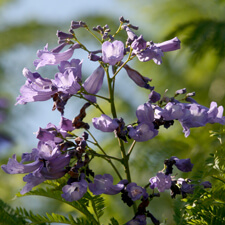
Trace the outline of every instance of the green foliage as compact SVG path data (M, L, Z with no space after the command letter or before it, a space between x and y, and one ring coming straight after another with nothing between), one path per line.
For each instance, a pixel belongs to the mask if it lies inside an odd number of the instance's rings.
M18 225L22 225L26 224L24 217L19 214L11 207L4 202L0 199L0 224L8 225L12 225L16 224Z
M84 224L88 225L92 225L96 224L92 222L83 218L78 218L74 219L72 215L68 215L68 218L64 216L53 213L51 214L46 213L46 216L44 216L37 214L33 214L30 210L29 213L26 209L18 208L17 207L17 212L25 217L30 221L29 224L43 224L58 223L62 223L74 225L82 225Z
M204 172L199 170L200 177L204 177L205 174L214 178L212 188L210 191L201 187L196 188L193 195L188 195L188 197L181 202L175 202L174 206L174 213L175 211L174 219L177 224L182 225L188 224L193 225L213 225L217 224L224 225L225 223L225 159L225 151L222 145L206 160L207 166L203 168ZM211 132L212 135L218 138L221 144L224 131L220 132Z
M217 56L219 60L223 60L225 56L225 23L224 21L220 21L209 19L200 19L202 20L188 22L181 25L177 26L175 30L169 34L167 38L172 37L177 35L182 37L183 35L182 43L186 44L191 50L192 52L192 62L196 62L210 51L213 50Z
M51 198L59 201L69 205L74 208L81 213L86 216L87 220L91 222L87 223L84 223L84 219L80 219L72 220L72 215L68 218L59 215L53 214L46 214L46 216L35 215L31 212L28 213L25 209L19 209L19 212L24 216L29 219L33 222L37 221L48 222L48 223L53 222L63 222L63 220L70 224L99 224L99 218L103 215L104 211L103 210L105 207L104 200L102 196L94 196L87 192L81 199L77 201L69 202L64 199L61 197L62 191L62 186L65 185L66 178L64 177L61 179L51 181L49 180L44 183L47 184L51 186L52 187L40 188L36 189L29 192L24 195L18 194L16 195L19 197L35 195L40 196ZM90 211L90 208L92 208L92 211ZM94 214L92 212L93 210Z

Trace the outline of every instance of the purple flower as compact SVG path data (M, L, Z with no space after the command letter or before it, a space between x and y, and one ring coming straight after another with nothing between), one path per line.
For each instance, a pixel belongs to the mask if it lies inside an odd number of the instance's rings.
M221 106L217 107L217 103L215 102L211 102L210 107L207 113L208 115L208 122L211 123L219 123L223 125L225 124L225 116L223 116L223 112L224 110L223 106Z
M133 53L137 54L137 53L141 52L141 51L146 49L147 45L147 42L144 40L142 35L141 35L133 41L131 45L132 49L133 49Z
M92 75L87 78L84 83L83 86L87 93L94 94L92 95L85 94L84 93L84 97L90 101L95 103L96 101L96 97L94 96L93 95L97 94L100 89L101 89L103 82L104 74L104 70L102 66L99 66L92 74Z
M50 99L53 94L57 92L57 88L55 84L49 79L42 78L40 74L35 72L36 73L33 73L29 70L26 68L23 69L23 74L27 79L24 85L22 86L20 90L21 94L17 99L16 105L19 104L25 104L28 102L40 101L44 101Z
M138 120L138 125L135 127L134 127L130 125L127 127L129 132L129 136L135 140L141 142L146 141L153 138L158 134L158 130L155 129L153 124L154 116L154 112L150 103L146 103L144 104L139 106L136 112L136 113Z
M209 110L208 108L197 103L188 103L172 102L168 102L164 109L160 110L159 109L158 115L163 117L163 119L167 121L177 119L181 124L183 128L183 132L185 133L185 137L188 137L190 133L190 128L195 127L199 127L204 126L208 123L219 123L223 125L225 124L225 118L223 115L223 107L221 106L217 107L217 103L216 102L212 102Z
M121 180L117 185L113 185L113 177L109 174L105 174L103 175L96 175L94 179L94 183L90 183L89 186L90 191L95 195L105 194L112 195L118 194L124 187L124 183L125 185L127 182L127 180Z
M74 38L73 34L69 33L67 33L57 30L57 33L56 34L59 39L58 40L58 44L64 43L68 41L68 39L70 39Z
M168 102L170 103L167 103L163 110L160 113L160 114L163 118L163 119L167 121L171 120L175 120L184 118L184 116L185 116L187 112L185 108L185 105L181 103L175 104L177 103Z
M160 100L161 96L161 95L153 90L149 95L149 100L151 103L155 103Z
M158 47L157 47L153 44L152 44L144 50L140 52L139 52L136 54L139 60L139 61L144 62L152 60L158 65L160 65L162 62L162 58L160 58L164 55L163 54L162 50Z
M102 59L104 63L109 63L110 65L114 65L118 62L122 60L124 56L124 46L123 42L119 41L115 40L117 41L112 42L106 41L102 44Z
M180 40L176 37L173 38L173 39L160 43L155 43L155 46L158 47L164 52L172 51L180 49Z
M212 184L208 181L203 181L205 182L201 182L200 185L203 185L204 188L212 188Z
M74 127L72 125L72 121L63 117L61 117L60 126L58 127L51 123L49 123L45 129L39 128L38 132L37 133L37 137L40 141L45 142L49 141L50 140L56 142L54 143L59 143L63 141L64 140L60 137L66 137L70 135L66 132L69 131L73 131L74 129Z
M153 189L157 187L158 191L160 192L164 192L166 188L167 189L170 189L171 185L172 184L170 175L165 175L164 173L160 172L154 177L150 178L149 182L151 183L150 188Z
M192 171L193 165L190 160L190 158L186 159L180 159L176 157L172 156L174 157L172 157L169 159L175 160L175 165L180 171L184 172L188 172Z
M81 61L78 59L73 59L69 62L70 61L61 61L59 66L58 67L59 71L64 74L65 72L70 73L72 72L74 75L74 77L77 77L81 82L82 78L81 69L83 61Z
M40 141L37 148L33 148L32 153L26 153L22 155L22 159L20 163L16 159L16 155L13 155L12 159L9 159L7 165L1 165L2 168L6 173L13 174L30 173L25 176L23 180L27 183L21 191L21 194L24 194L28 192L35 186L41 183L46 180L57 179L65 175L66 171L64 168L69 164L70 160L70 156L66 153L63 154L55 143L51 141L47 142L42 142ZM33 160L33 162L24 164L24 162L28 162Z
M119 127L118 120L118 119L114 118L116 119L111 119L109 116L102 114L101 117L97 118L93 118L92 121L93 124L95 128L102 131L103 132L112 132L118 128Z
M142 196L146 199L147 197L148 199L148 195L145 189L139 186L138 187L136 183L130 183L126 186L126 190L128 193L128 195L132 200L133 201L139 200Z
M126 225L146 225L147 224L146 221L146 215L138 215L136 216L131 220L126 223Z
M186 181L184 180L186 179L180 178L177 180L177 183L181 186L180 189L182 193L182 196L185 197L186 195L186 193L193 194L193 192L195 188L193 184L190 184Z
M46 65L56 65L60 63L61 61L65 61L71 58L76 48L80 48L80 45L76 43L67 50L64 52L59 52L67 45L66 43L62 43L57 47L56 48L51 50L50 52L48 49L48 45L47 43L43 50L38 50L37 53L38 59L34 61L34 66L36 66L36 70L37 69Z
M138 86L148 89L152 90L154 88L152 87L147 83L151 81L151 79L143 76L137 71L131 68L127 65L125 65L124 68L126 71L128 75Z
M88 184L86 180L82 179L78 182L74 182L69 185L65 185L62 189L63 193L61 196L67 201L72 202L72 201L76 201L82 198L85 193L87 192L87 188Z

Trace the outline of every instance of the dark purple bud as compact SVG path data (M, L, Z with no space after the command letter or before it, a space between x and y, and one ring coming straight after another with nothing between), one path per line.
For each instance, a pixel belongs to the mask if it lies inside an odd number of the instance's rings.
M180 171L184 172L188 172L192 171L193 165L190 160L190 158L186 159L180 159L174 156L169 159L175 160L175 165Z
M83 85L83 86L87 93L94 94L94 95L98 93L98 92L101 88L103 83L104 73L105 72L103 67L100 65L85 81ZM96 102L96 97L91 95L85 94L84 93L85 98L92 102Z
M67 33L57 30L57 33L56 34L58 38L63 39L72 39L74 36L71 34Z
M212 188L212 184L208 181L203 181L205 182L201 182L200 185L203 185L204 188Z
M149 95L149 100L151 103L155 103L160 100L161 96L160 94L153 90Z
M135 39L137 39L138 38L136 34L126 25L123 25L122 28L123 29L127 32L128 38L132 43Z
M87 26L84 22L80 21L71 21L71 27L70 25L71 29L76 29L82 27L86 27Z
M151 79L143 76L137 71L131 68L127 65L125 65L124 68L126 71L128 75L138 86L148 89L152 90L155 88L153 87L152 87L147 83L151 81Z
M102 58L99 56L93 53L89 53L88 58L92 61L102 61Z
M128 24L129 27L135 30L138 30L140 28L137 26L135 26L131 24Z
M125 23L129 23L129 20L124 19L124 17L122 15L119 19L120 22Z
M186 88L182 88L184 89L180 89L175 92L175 94L176 96L181 94L185 94L186 92Z

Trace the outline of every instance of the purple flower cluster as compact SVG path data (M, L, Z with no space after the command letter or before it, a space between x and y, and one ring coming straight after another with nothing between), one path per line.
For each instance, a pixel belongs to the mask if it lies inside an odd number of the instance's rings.
M180 41L177 37L161 43L156 43L144 40L143 35L137 36L133 30L137 28L121 17L120 19L121 25L119 31L126 32L127 38L125 44L120 40L114 40L115 36L110 34L110 30L107 25L93 28L101 37L100 41L101 45L97 51L89 51L77 38L73 30L80 28L88 28L84 22L71 21L70 33L65 33L57 30L58 43L57 47L49 51L47 45L36 53L38 58L34 62L34 66L38 69L45 66L59 66L54 78L44 78L37 72L31 72L28 68L23 68L23 74L26 78L25 84L21 88L16 104L24 104L31 102L53 100L53 110L57 109L61 114L61 120L59 126L50 123L44 128L39 128L36 134L39 141L37 148L33 149L31 153L24 153L18 163L15 153L2 168L8 174L26 174L23 179L26 183L20 194L25 194L44 181L58 179L66 175L68 179L67 183L62 187L62 198L70 202L80 200L88 190L94 195L112 195L121 194L122 201L129 206L133 205L135 201L139 203L136 214L127 224L147 224L146 217L150 218L155 225L160 223L147 209L151 198L156 196L154 189L158 189L158 193L170 189L173 198L179 193L183 197L194 192L196 186L188 179L176 179L172 174L174 166L182 172L192 172L193 165L189 159L180 159L174 156L164 161L165 166L163 171L159 172L148 180L150 184L143 187L131 181L128 165L128 161L135 142L144 142L154 138L158 135L160 126L167 128L173 125L174 120L178 120L182 126L186 138L190 135L190 128L204 126L208 123L216 123L225 124L225 118L222 105L218 107L216 102L212 102L209 108L201 105L191 98L192 94L187 94L184 99L188 102L181 102L176 100L176 96L186 94L186 88L176 91L174 97L160 96L149 83L151 79L142 75L128 65L129 61L136 58L143 63L152 60L160 66L164 52L174 51L180 49ZM123 67L128 77L138 86L148 90L149 98L147 102L138 106L136 112L136 120L127 124L123 118L117 118L116 107L114 101L115 79ZM119 141L122 158L110 157L97 142L89 130L90 126L84 120L87 114L86 109L90 106L96 107L102 114L91 119L94 128L103 132L114 132ZM113 184L114 177L109 174L95 174L90 168L90 162L96 156L106 160L110 163L120 179L117 184ZM98 63L95 70L83 81L82 71L83 59L72 58L77 48L86 51L90 60ZM80 113L72 120L63 117L67 101L73 97L81 98L86 103L79 107ZM104 83L105 73L108 81L109 97L102 96L98 94ZM114 158L125 167L127 179L123 179L116 166L112 162ZM97 97L109 103L112 115L105 115L107 111L98 104ZM133 139L133 144L127 154L123 142L128 143L127 139ZM90 143L101 150L103 154L100 154L90 147ZM205 188L211 187L210 182L201 182L200 185ZM81 137L75 134L78 129L85 129ZM88 140L88 132L94 140ZM148 194L153 188L153 194ZM65 47L69 48L63 51Z

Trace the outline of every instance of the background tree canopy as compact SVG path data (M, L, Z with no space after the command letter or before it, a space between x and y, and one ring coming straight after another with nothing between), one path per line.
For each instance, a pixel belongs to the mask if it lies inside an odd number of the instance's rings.
M67 31L71 20L83 20L91 27L97 24L103 25L108 24L111 29L115 30L118 24L118 13L122 13L126 19L130 19L131 24L140 26L137 33L143 34L145 40L151 40L156 43L164 41L177 36L181 41L181 50L164 55L162 66L157 66L153 62L143 63L135 61L134 65L142 75L152 78L152 84L157 92L163 94L167 88L166 95L171 96L179 89L186 87L188 92L196 92L195 100L201 104L209 107L211 101L215 101L220 105L225 106L225 13L225 1L221 0L214 1L208 0L201 1L187 0L183 1L173 0L142 0L138 1L128 0L109 2L110 7L101 1L96 1L97 14L91 9L80 17L75 14L69 18L65 17L63 21L55 18L54 22L43 21L36 18L31 18L17 23L16 15L12 24L3 19L0 28L0 97L6 99L8 104L0 109L5 116L0 126L0 158L1 164L6 163L8 158L16 151L18 155L22 152L30 152L32 148L36 147L37 142L33 133L37 131L40 126L45 127L48 122L59 123L59 113L51 112L52 102L42 103L32 103L25 106L14 106L15 100L19 93L19 88L25 81L21 72L24 66L34 70L32 63L36 58L36 49L41 49L48 42L51 47L56 46L56 30ZM196 129L192 129L189 138L184 137L181 127L178 123L169 130L163 129L158 137L145 143L138 143L135 147L131 161L132 174L133 180L144 186L148 183L149 178L155 175L161 168L165 159L175 155L179 158L191 158L195 168L191 174L191 178L210 180L216 189L207 197L208 201L202 201L196 208L190 206L194 199L187 199L190 203L189 211L181 210L183 202L179 199L171 200L169 193L162 193L163 203L155 199L149 207L151 211L161 222L165 218L168 224L196 224L224 224L224 221L211 221L204 213L198 214L204 205L206 212L211 203L211 216L217 215L218 220L225 214L223 206L225 202L224 188L224 153L223 149L224 129L219 125L210 125ZM11 201L14 196L23 187L22 176L16 175L12 177L0 171L0 184L1 199L14 207L22 204L38 213L53 212L69 212L71 209L56 201L35 197L25 197ZM135 118L135 111L138 106L148 100L148 93L138 88L128 80L127 85L132 88L132 97L118 83L117 94L121 100L117 106L121 115L125 118ZM116 200L112 202L111 198L106 198L106 204L110 202L108 213L113 214L115 218L126 221L126 215L131 212L129 207L116 205ZM0 1L1 13L12 10L13 6L23 1ZM72 101L66 114L71 119L77 114L78 110L74 105L77 101ZM104 145L108 152L114 152L114 143L109 142L110 138L104 138ZM107 172L107 165L103 164L101 168L97 165L92 165L96 173ZM54 15L64 10L64 6L54 8ZM50 4L45 5L41 0L43 11L51 8ZM91 71L84 67L84 76L88 76ZM85 3L76 3L76 8L83 7ZM81 33L84 42L88 41L85 33ZM119 79L126 79L122 72ZM187 218L186 222L182 221L183 214ZM69 0L64 4L72 4ZM110 5L115 6L112 11ZM91 46L96 43L87 43ZM122 106L121 101L126 101ZM187 174L179 174L183 177ZM220 205L216 204L220 199ZM107 212L104 218L108 218ZM38 17L42 18L41 12Z

